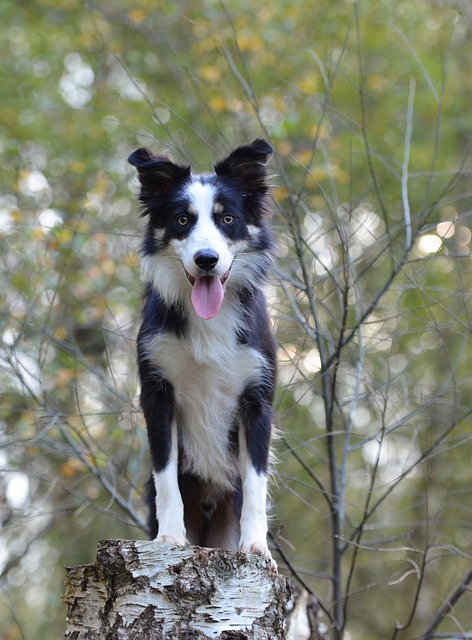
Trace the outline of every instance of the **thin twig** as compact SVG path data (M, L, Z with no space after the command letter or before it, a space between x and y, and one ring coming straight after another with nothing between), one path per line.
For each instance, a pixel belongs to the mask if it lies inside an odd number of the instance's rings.
M404 154L402 172L402 181L401 186L402 198L405 226L405 253L408 253L411 247L412 239L411 214L408 192L409 166L412 133L413 129L413 109L416 83L413 77L410 82L408 101L404 147Z
M418 638L418 640L431 640L436 637L435 632L437 628L447 616L465 592L469 591L469 586L472 582L472 570L470 570L464 577L450 596L439 610L433 620L431 624L423 635Z

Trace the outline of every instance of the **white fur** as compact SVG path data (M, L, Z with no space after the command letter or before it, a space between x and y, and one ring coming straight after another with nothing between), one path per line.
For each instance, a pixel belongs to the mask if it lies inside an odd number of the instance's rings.
M239 434L240 454L240 468L241 472L243 497L241 518L240 523L241 529L239 549L245 553L251 553L271 557L267 544L267 532L268 528L266 512L267 488L267 475L257 471L249 460L244 432L242 429Z
M142 269L145 279L152 283L167 304L179 304L186 308L189 324L184 337L166 333L151 335L143 346L149 359L165 376L174 388L176 411L172 428L172 451L170 461L163 471L153 473L156 489L156 508L160 540L185 544L185 532L183 505L178 484L178 441L183 448L186 466L182 469L225 489L233 489L239 471L242 479L243 499L239 548L244 552L271 557L267 545L267 524L266 509L267 475L256 471L249 459L243 427L239 426L239 464L231 454L229 444L230 429L235 425L238 400L247 383L260 378L267 366L264 356L253 348L237 343L237 332L241 322L238 297L232 293L232 282L243 282L256 285L261 266L269 259L268 255L253 253L248 240L230 242L215 224L214 213L221 213L221 205L215 201L215 187L196 178L188 187L186 194L190 202L189 214L197 216L196 223L185 239L171 239L167 248L155 254L142 256ZM184 272L196 276L199 270L194 263L194 255L203 248L215 251L220 256L213 273L221 277L231 268L221 309L215 318L204 320L198 317L191 303L192 287ZM248 235L254 240L261 231L251 224ZM156 230L156 240L162 240L162 232Z
M156 489L156 516L159 523L159 534L157 539L163 542L170 542L175 544L184 545L186 542L186 536L184 522L184 508L178 485L178 452L177 429L175 421L172 426L172 434L171 453L169 462L163 471L159 472L153 471L153 477Z
M192 287L188 280L182 267L182 260L173 252L173 247L169 247L168 251L143 256L141 260L141 269L144 279L153 284L167 304L175 304L183 300L193 314L190 301ZM204 321L212 327L219 322L222 311L227 307L230 300L230 293L234 282L244 282L250 285L258 285L259 263L266 264L271 258L265 255L261 256L255 256L246 251L247 243L240 242L231 246L233 258L231 273L225 287L226 291L222 309L213 324L213 320ZM182 255L190 247L183 245L184 241L181 241L181 251ZM189 250L188 255L195 255Z
M218 262L212 273L217 276L222 276L230 269L234 255L231 251L227 240L215 224L213 218L215 203L215 187L209 184L203 184L197 180L188 185L187 193L190 203L189 211L198 217L196 223L188 237L182 240L172 239L170 243L176 256L180 258L187 272L193 276L198 275L199 270L194 261L195 254L200 250L207 249L215 251L219 257Z
M168 248L155 254L143 255L141 259L141 269L145 280L152 283L159 292L167 304L175 304L184 298L190 309L191 286L182 267L191 275L198 275L198 271L193 258L198 251L204 249L212 249L218 254L219 260L213 272L217 276L223 276L231 267L231 273L225 288L230 289L233 282L256 284L261 263L265 266L268 260L272 260L270 255L251 252L247 240L229 241L214 223L213 212L221 212L221 204L214 201L216 193L214 185L201 183L198 179L188 186L187 192L191 205L191 209L197 217L197 223L185 239L171 239ZM249 225L248 230L250 238L257 238L261 230L253 225ZM154 235L158 243L162 240L163 230L154 229Z
M189 471L208 481L212 481L223 487L232 488L237 472L234 460L229 453L228 441L229 431L234 422L238 398L249 381L259 378L265 363L263 356L253 348L237 344L235 329L238 321L231 308L227 305L214 320L202 320L195 316L192 320L188 338L182 338L167 333L155 336L148 341L147 348L151 362L166 373L166 378L172 383L179 412L177 419L179 427L179 437L185 452Z
M144 255L141 259L141 268L144 279L152 284L168 305L175 304L184 297L190 302L191 288L182 266L181 260L171 252L167 251L149 255Z

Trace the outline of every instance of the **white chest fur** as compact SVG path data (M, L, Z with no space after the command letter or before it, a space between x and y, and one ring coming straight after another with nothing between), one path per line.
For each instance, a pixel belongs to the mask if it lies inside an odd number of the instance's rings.
M148 341L147 350L151 361L173 386L176 405L176 421L181 445L185 454L186 471L193 472L203 479L214 482L223 487L231 487L237 470L237 462L231 454L229 448L229 433L235 423L238 398L249 381L260 377L265 358L254 349L237 343L235 316L223 309L216 319L207 321L198 319L192 320L190 330L184 339L169 333L157 335Z

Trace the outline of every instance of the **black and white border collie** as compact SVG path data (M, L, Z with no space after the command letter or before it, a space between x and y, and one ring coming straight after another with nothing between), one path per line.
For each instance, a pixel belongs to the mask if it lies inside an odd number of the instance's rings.
M141 262L146 285L142 324L138 338L138 358L142 409L146 420L153 467L150 532L157 540L180 545L190 544L235 549L272 558L267 545L266 495L273 412L272 407L276 374L275 347L262 288L274 257L274 242L267 221L269 215L266 165L273 149L262 139L240 147L215 165L211 175L194 175L190 167L176 164L166 157L140 147L128 159L137 169L141 186L140 198L148 223L141 249Z

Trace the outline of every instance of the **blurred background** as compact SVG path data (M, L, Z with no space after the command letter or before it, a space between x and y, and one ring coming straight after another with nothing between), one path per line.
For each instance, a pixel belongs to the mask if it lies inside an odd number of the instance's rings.
M471 458L472 358L471 256L472 4L469 0L330 1L288 0L217 0L80 2L76 0L2 0L0 7L0 395L0 640L54 640L65 630L64 565L93 562L99 538L145 538L143 488L149 472L146 432L139 408L134 342L140 319L141 287L137 254L143 224L136 201L138 185L126 158L138 145L165 152L203 173L235 146L262 136L273 143L273 223L279 240L279 263L267 291L279 346L278 459L273 481L272 545L281 571L317 595L327 637L360 640L431 638L472 638L471 554L472 536Z

